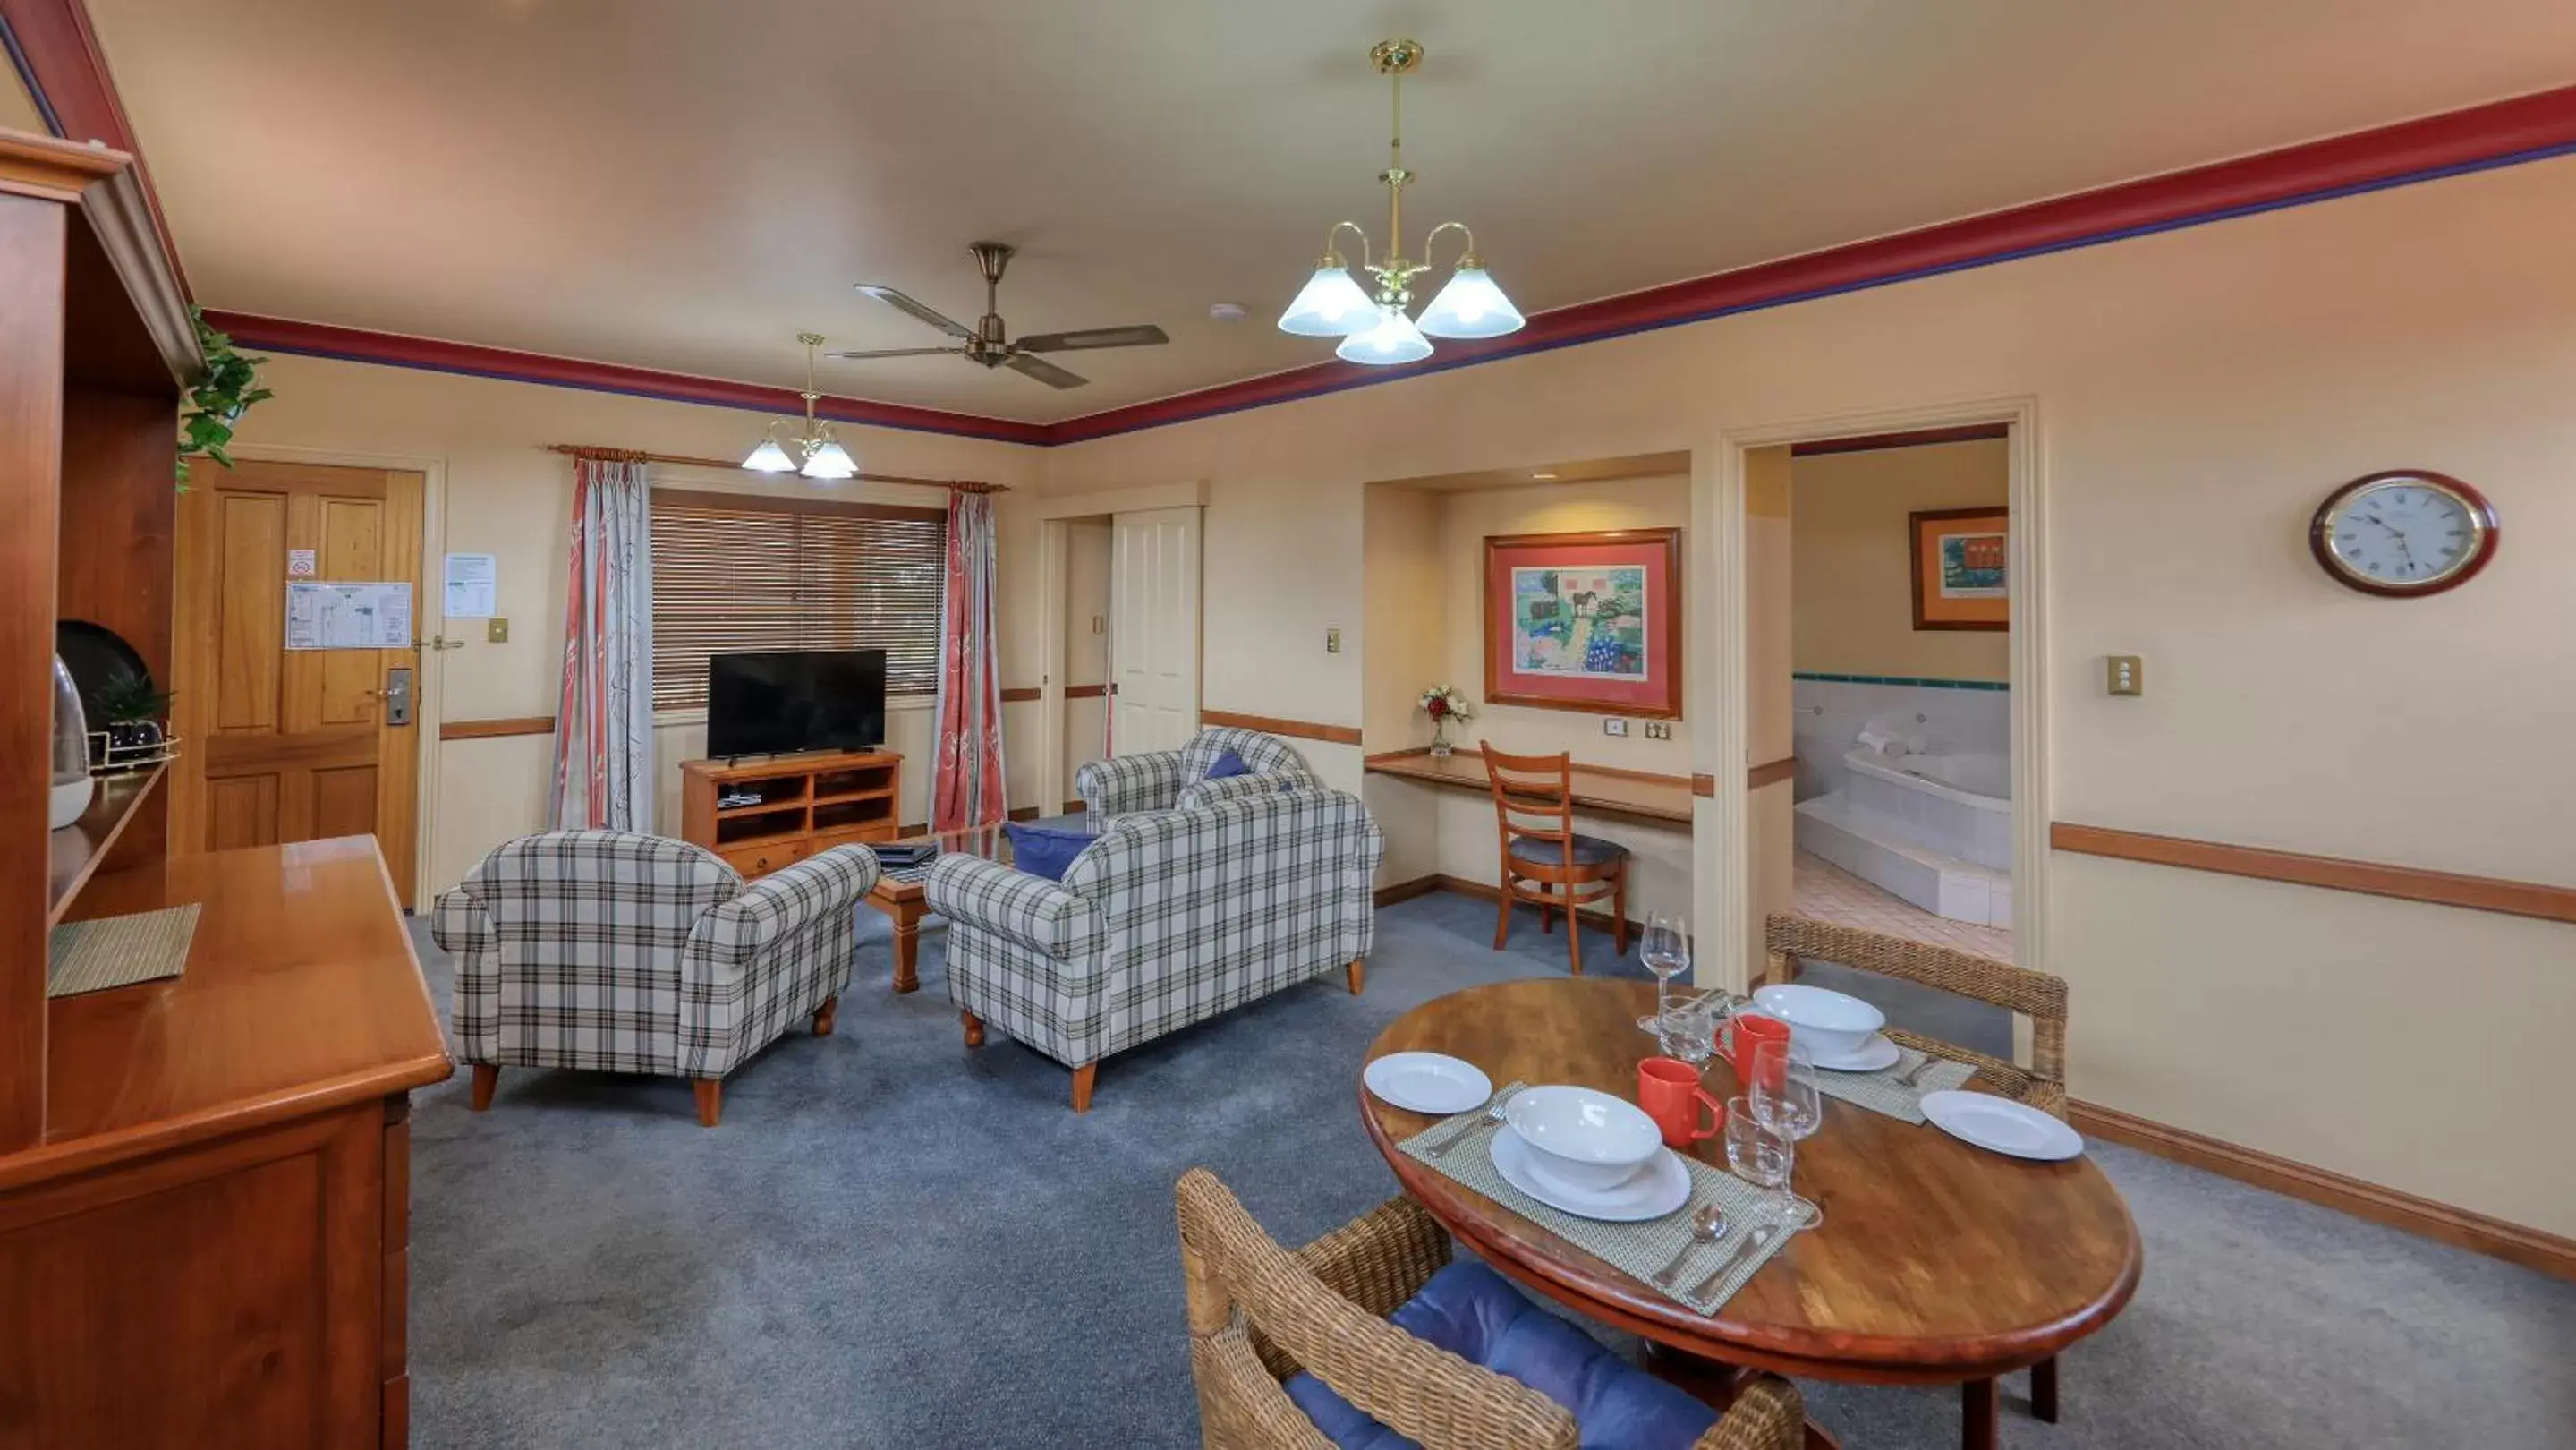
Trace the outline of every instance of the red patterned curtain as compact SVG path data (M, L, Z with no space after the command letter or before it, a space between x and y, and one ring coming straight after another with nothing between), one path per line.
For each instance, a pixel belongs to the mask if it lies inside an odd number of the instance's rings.
M994 601L997 561L993 502L990 494L955 491L950 500L941 659L934 732L931 826L941 831L996 824L1007 816Z
M584 457L576 461L573 517L568 546L567 610L549 818L555 828L651 832L654 804L649 483L644 462Z

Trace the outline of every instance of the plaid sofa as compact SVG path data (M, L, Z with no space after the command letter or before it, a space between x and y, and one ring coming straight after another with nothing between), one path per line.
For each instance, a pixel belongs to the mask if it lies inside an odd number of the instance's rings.
M727 863L703 848L672 839L613 831L558 831L519 837L496 848L434 906L433 938L455 956L453 1030L461 1059L472 1064L584 1069L718 1080L802 1018L825 1013L852 977L858 904L878 879L878 862L864 847L834 848L748 885Z
M1056 882L964 855L942 855L925 878L927 903L950 921L945 980L975 1042L984 1023L1076 1070L1075 1107L1087 1106L1092 1069L1099 1059L1336 969L1348 969L1354 992L1374 934L1372 877L1384 853L1379 829L1360 800L1298 776L1272 775L1260 789L1170 809L1118 815Z
M1302 757L1284 741L1266 733L1236 728L1208 728L1178 750L1117 756L1084 764L1075 774L1076 791L1090 814L1103 819L1136 811L1163 810L1261 790L1260 777L1285 777L1311 782L1314 776ZM1250 774L1213 782L1205 779L1208 770L1229 749L1245 762Z

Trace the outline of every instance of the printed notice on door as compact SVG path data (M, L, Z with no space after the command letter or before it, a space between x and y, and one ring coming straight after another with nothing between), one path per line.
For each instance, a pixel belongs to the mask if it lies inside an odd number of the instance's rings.
M400 582L288 582L285 643L287 650L407 648L412 642L411 584Z

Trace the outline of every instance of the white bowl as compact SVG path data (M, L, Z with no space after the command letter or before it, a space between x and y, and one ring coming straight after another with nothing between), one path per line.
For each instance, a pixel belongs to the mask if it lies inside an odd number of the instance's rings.
M1614 1188L1628 1180L1661 1149L1661 1134L1653 1119L1633 1103L1606 1093L1573 1085L1530 1088L1515 1095L1507 1109L1507 1123L1534 1152L1535 1166L1564 1183L1580 1190L1599 1191Z
M1885 1014L1867 1002L1847 994L1800 984L1781 984L1762 987L1754 993L1754 1004L1764 1013L1789 1022L1794 1040L1818 1062L1847 1059L1867 1046L1871 1038L1885 1023Z

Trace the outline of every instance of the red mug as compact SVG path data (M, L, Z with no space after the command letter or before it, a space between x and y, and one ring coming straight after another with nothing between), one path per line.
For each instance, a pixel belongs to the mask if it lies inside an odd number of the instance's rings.
M1768 1041L1789 1042L1793 1036L1790 1024L1783 1020L1754 1012L1739 1012L1730 1018L1716 1045L1716 1054L1734 1069L1739 1086L1750 1088L1750 1077L1756 1045Z
M1724 1129L1725 1107L1701 1086L1699 1070L1690 1064L1672 1058L1656 1057L1640 1061L1638 1089L1640 1106L1655 1121L1667 1146L1686 1150L1691 1142L1714 1137ZM1698 1126L1703 1106L1709 1114L1708 1127Z

